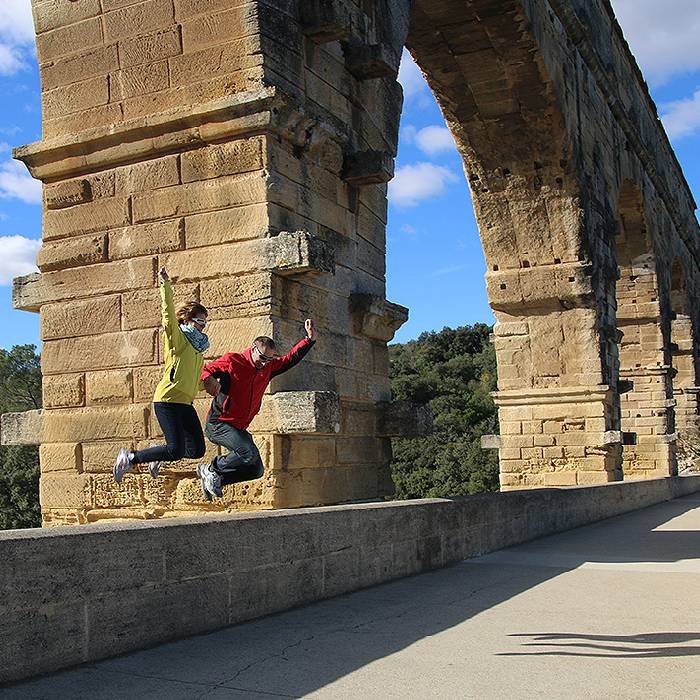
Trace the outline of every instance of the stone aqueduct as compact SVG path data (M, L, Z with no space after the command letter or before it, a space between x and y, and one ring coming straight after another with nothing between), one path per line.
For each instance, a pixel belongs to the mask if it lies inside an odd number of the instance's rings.
M162 369L155 270L165 263L175 280L178 298L195 297L210 309L211 357L267 333L289 347L309 314L318 321L323 339L298 369L277 379L253 427L268 468L263 480L227 488L221 510L285 507L381 497L389 492L390 437L407 424L390 410L387 342L406 317L406 309L385 299L386 182L392 177L403 98L396 71L405 44L425 74L463 157L486 257L488 298L496 316L500 475L502 489L595 483L675 474L677 435L693 431L698 411L698 314L700 243L694 203L641 76L606 0L32 0L42 84L43 139L14 153L44 185L43 246L37 260L42 273L15 280L15 307L40 312L44 406L41 433L41 498L45 524L88 522L106 518L171 516L204 510L191 464L176 464L155 481L137 473L116 486L109 470L118 445L146 446L160 437L148 404Z

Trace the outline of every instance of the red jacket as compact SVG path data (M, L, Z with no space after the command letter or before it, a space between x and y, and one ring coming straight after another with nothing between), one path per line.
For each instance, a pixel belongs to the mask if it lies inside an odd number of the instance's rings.
M213 399L206 421L219 421L231 423L236 428L246 430L260 408L264 392L272 378L286 371L297 364L313 346L315 341L305 337L295 345L287 355L272 360L259 369L255 365L252 358L252 348L248 348L242 353L235 352L227 353L204 366L201 375L202 382L210 376L216 376L221 384L221 392Z

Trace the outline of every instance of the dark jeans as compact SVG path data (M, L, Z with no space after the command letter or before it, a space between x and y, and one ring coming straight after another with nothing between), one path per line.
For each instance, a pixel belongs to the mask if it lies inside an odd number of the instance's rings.
M135 452L133 462L138 463L157 461L176 461L184 457L192 459L201 458L205 453L205 443L199 418L192 405L163 402L155 402L153 407L167 444L149 448Z
M264 472L264 468L258 448L254 444L252 437L247 431L238 429L226 422L214 421L207 421L205 428L206 435L211 441L228 449L229 454L215 457L211 463L212 469L222 477L222 485L247 481L260 478Z

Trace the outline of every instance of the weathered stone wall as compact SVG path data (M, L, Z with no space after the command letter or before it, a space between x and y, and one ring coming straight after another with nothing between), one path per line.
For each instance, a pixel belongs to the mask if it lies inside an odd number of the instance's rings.
M406 317L406 309L385 300L386 183L393 174L402 97L396 74L404 43L427 75L465 162L488 266L486 289L497 318L501 488L592 483L675 472L675 405L682 394L685 427L696 421L698 310L688 302L682 327L678 319L678 298L697 298L700 287L695 205L607 2L575 0L434 1L270 0L33 0L44 109L44 139L15 153L44 184L44 244L38 260L42 272L17 281L15 306L41 312L45 408L42 441L42 505L46 524L192 513L206 507L231 509L291 506L380 497L390 492L389 441L379 407L389 401L387 342ZM210 309L211 356L245 346L258 334L271 334L286 348L300 336L305 316L317 319L321 340L303 363L271 384L271 402L253 425L268 469L262 480L226 489L225 499L211 507L201 502L191 462L168 466L156 482L137 474L115 486L108 472L118 446L147 446L161 437L149 403L162 364L155 272L164 263L174 277L177 299L195 298ZM318 406L333 404L333 419L318 420ZM195 404L202 417L208 402L202 395ZM683 270L672 286L674 260Z
M367 504L142 523L104 523L96 526L0 532L0 591L3 599L0 608L0 684L212 630L412 574L439 568L477 555L700 491L700 476L581 487L455 498Z

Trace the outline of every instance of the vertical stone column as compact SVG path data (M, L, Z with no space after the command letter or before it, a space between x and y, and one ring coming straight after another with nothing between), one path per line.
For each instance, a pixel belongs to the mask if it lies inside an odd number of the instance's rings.
M378 497L390 492L390 446L378 407L389 400L387 341L407 317L407 310L385 300L386 183L392 171L401 92L395 80L400 45L387 53L376 18L353 3L232 3L228 0L160 0L60 3L33 1L42 84L44 138L15 152L44 184L43 246L38 261L41 273L16 280L14 306L41 313L44 412L41 439L41 500L45 524L89 522L106 518L172 516L214 509L236 510L318 504ZM209 309L211 347L204 359L246 347L256 335L272 335L283 352L303 335L303 318L315 317L320 341L299 367L275 380L251 429L267 467L264 479L225 488L224 500L203 503L191 461L165 465L157 481L138 470L116 485L110 470L118 447L140 448L162 440L149 402L163 369L156 270L166 264L174 283L176 303L195 298ZM203 420L209 400L203 393L194 402ZM218 451L209 444L207 459Z

